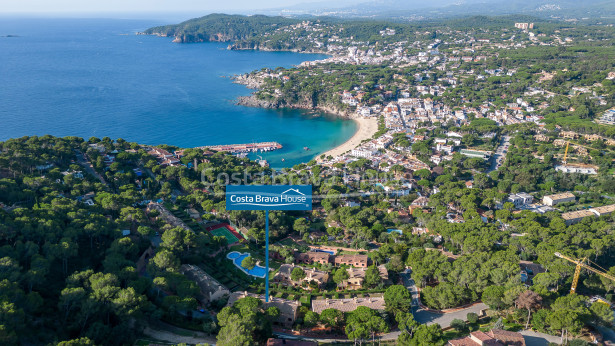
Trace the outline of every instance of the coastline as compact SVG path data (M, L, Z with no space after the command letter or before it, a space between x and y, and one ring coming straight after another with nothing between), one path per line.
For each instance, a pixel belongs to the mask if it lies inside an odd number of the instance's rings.
M343 110L331 105L315 105L308 101L291 104L287 104L281 103L277 100L259 100L254 93L248 96L241 96L236 99L235 104L250 107L274 109L285 108L293 109L316 110L354 121L358 127L353 136L341 144L315 156L314 159L320 162L323 154L325 158L328 156L336 157L348 152L362 144L363 141L371 139L378 130L378 120L374 118L364 118L356 114L351 113L347 110ZM274 49L258 45L248 44L236 41L232 43L231 38L218 36L210 36L209 40L198 40L189 42L220 42L231 41L227 48L229 50L275 51L299 53L323 54L330 55L330 53L314 49L301 50L297 49ZM250 89L260 90L263 82L263 79L249 73L236 75L231 77L233 83L241 84ZM169 37L170 35L158 32L139 32L138 35L153 35L165 37ZM185 36L174 35L173 43L183 43L188 42Z
M314 107L308 104L301 104L281 105L277 102L264 101L256 98L255 93L248 96L243 96L238 98L236 104L248 107L254 107L274 109L283 108L312 110L316 110L354 121L357 124L358 128L351 138L350 138L343 143L320 154L313 158L319 162L323 161L321 155L336 157L348 152L360 145L365 140L371 139L378 130L378 119L374 117L370 118L363 117L329 106L318 106ZM246 85L248 88L259 89L260 83L249 78L239 80L235 79L236 83Z
M365 139L371 139L378 130L378 119L374 118L354 117L350 118L358 124L358 129L352 137L342 144L323 153L318 155L315 159L319 162L323 160L321 158L324 154L325 158L328 156L336 157L350 151L360 145Z

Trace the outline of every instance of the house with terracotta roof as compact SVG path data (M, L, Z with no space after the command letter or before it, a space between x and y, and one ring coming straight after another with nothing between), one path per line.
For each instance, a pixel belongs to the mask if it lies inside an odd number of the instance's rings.
M307 283L314 282L320 287L324 286L328 282L329 278L329 273L312 268L306 268L289 264L282 264L272 280L272 282L276 283L280 283L284 285L296 287L303 287L303 282ZM306 275L302 280L298 281L292 280L291 275L292 271L296 268L300 268L304 271ZM306 289L309 288L308 285L304 285Z
M257 295L249 292L235 292L230 295L227 306L231 306L238 300L247 297L253 297L259 299L263 302L263 308L266 309L270 307L276 307L280 312L278 319L273 323L289 328L291 328L297 318L299 309L302 304L298 301L289 300L275 297L270 297L269 303L265 302L265 297L261 295Z
M315 346L319 345L315 342L311 341L299 340L283 339L279 339L269 338L266 345L269 346Z
M349 275L349 278L341 282L338 286L338 288L346 289L351 290L361 289L365 278L366 272L368 268L352 268L354 267L346 269ZM380 277L384 281L388 280L388 271L384 265L376 267L378 268Z
M386 305L383 297L371 297L367 298L358 298L336 299L312 299L312 311L319 314L323 311L332 308L344 312L351 312L355 310L360 306L365 306L375 310L384 311Z
M602 136L595 134L585 134L584 137L586 140L591 141L601 140L603 139Z
M429 202L429 198L422 196L420 197L419 197L412 202L412 206L425 207L427 206Z
M296 252L294 256L295 256L295 261L298 263L311 264L318 263L322 264L326 264L331 262L331 254L324 252L308 252L304 253Z
M333 261L336 266L347 265L360 268L367 268L368 264L368 255L363 255L355 254L353 255L344 255L336 256Z
M569 139L576 139L578 136L579 135L575 132L571 131L562 131L560 134L561 137Z
M449 346L488 346L492 345L496 346L525 346L525 340L522 334L515 332L507 331L499 329L494 329L488 332L476 331L471 333L468 337L450 340L448 343Z
M202 304L206 305L225 296L230 295L230 291L223 285L196 265L184 264L180 268L180 273L196 283L200 290L200 292L197 296L197 298Z

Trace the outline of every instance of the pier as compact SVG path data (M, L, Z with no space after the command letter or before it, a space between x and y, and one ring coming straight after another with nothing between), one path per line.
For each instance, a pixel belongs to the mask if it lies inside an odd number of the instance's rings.
M277 142L259 142L261 143L237 144L207 146L197 147L200 149L208 149L216 151L222 151L234 153L248 153L267 152L280 149L284 146Z

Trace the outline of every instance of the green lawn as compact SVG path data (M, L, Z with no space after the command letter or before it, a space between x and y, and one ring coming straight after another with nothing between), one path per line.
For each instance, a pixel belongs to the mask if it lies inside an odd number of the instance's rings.
M305 295L304 295L298 300L300 301L302 305L309 307L311 306L311 295L309 294Z
M277 244L283 245L287 247L290 247L295 248L299 246L298 244L291 239L290 238L286 238L277 242Z

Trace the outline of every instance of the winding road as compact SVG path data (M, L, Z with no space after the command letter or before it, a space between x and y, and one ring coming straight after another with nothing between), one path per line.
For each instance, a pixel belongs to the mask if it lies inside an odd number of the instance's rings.
M481 302L466 308L447 313L438 313L421 308L419 304L419 293L414 281L411 277L411 270L407 268L404 272L400 273L404 286L409 290L412 295L413 302L412 305L412 311L416 321L422 324L432 324L437 323L443 328L450 327L451 323L454 319L460 319L465 321L468 313L475 313L479 315L481 311L487 309L487 305Z
M77 161L78 164L84 168L86 172L95 177L102 183L107 186L109 186L102 175L99 174L94 168L92 164L88 159L85 154L77 150L75 150Z

